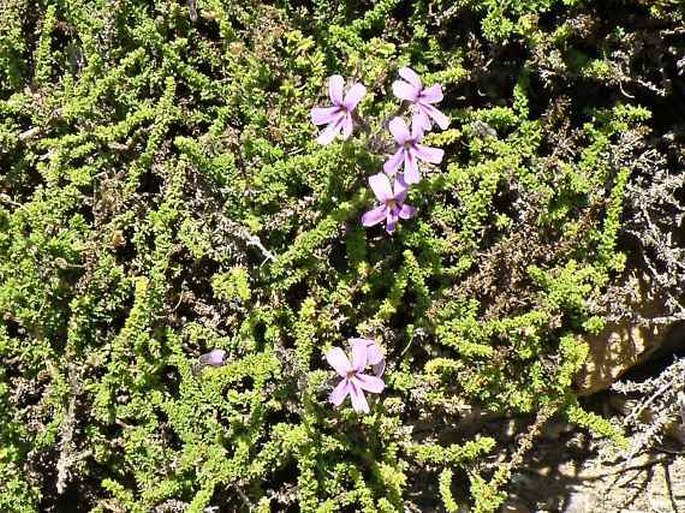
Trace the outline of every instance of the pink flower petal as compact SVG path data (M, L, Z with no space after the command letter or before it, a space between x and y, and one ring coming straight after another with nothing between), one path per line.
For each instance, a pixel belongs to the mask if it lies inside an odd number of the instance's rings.
M340 382L333 390L329 396L329 400L332 404L336 406L340 406L344 400L346 396L350 393L351 389L349 379L345 378L340 381Z
M363 214L361 218L361 222L363 226L368 227L378 224L383 221L386 217L386 205L381 205Z
M410 135L409 131L405 122L402 118L396 117L389 122L388 127L393 136L395 140L399 145L403 145L406 141L410 139Z
M366 93L366 88L360 83L354 83L350 88L344 98L343 104L348 111L352 111L359 103Z
M408 184L414 184L419 183L421 179L419 173L418 164L414 155L412 151L405 151L404 170L404 181Z
M404 204L400 209L398 214L401 219L409 219L415 216L417 212L416 208L410 205Z
M431 120L421 104L416 104L413 109L412 122L412 128L415 127L424 131L429 131L432 126Z
M450 121L448 117L432 105L421 102L419 104L429 117L443 130L447 129L449 125Z
M380 378L384 373L386 367L385 358L378 363L372 365L372 369L375 375L375 376Z
M356 342L352 342L352 368L356 371L360 371L364 369L367 365L367 360L368 346L366 341L357 340Z
M335 123L331 123L320 133L316 140L319 144L323 145L327 145L331 143L335 138L339 130L339 126Z
M316 125L328 124L336 121L341 114L340 108L336 106L332 107L320 108L313 108L310 114L312 122Z
M214 349L204 354L199 357L200 362L206 365L215 366L220 366L225 363L226 355L226 351L221 349Z
M444 150L438 148L425 146L416 143L415 147L415 153L418 158L425 161L437 164L441 162L444 156Z
M328 362L336 371L339 375L346 378L348 374L352 371L352 367L350 361L341 348L337 347L334 347L325 354L325 356Z
M408 67L404 67L399 70L399 75L413 86L418 89L422 89L422 83L420 78L417 73L412 70L412 69Z
M380 173L369 177L368 181L377 199L381 202L385 203L394 198L389 179L386 174Z
M329 78L329 94L330 98L334 105L340 106L343 105L343 96L344 80L341 75L334 75Z
M394 198L400 203L402 203L406 197L409 187L409 186L404 179L404 176L401 174L396 176L394 182L393 186L394 194Z
M385 386L383 380L375 376L366 375L357 373L351 381L357 386L363 390L374 393L380 393L384 390Z
M384 356L377 344L373 341L367 341L367 362L372 365L376 365L384 359Z
M359 413L366 413L370 412L368 404L364 395L360 387L359 387L354 383L350 381L350 393L353 409Z
M363 342L369 345L375 342L374 341L373 339L368 339L360 337L352 337L348 339L348 341L351 345L356 343L359 342Z
M419 141L423 138L424 134L424 128L420 124L416 124L412 123L411 130L411 139L415 142Z
M442 86L439 84L435 84L425 89L421 92L420 98L422 102L431 103L437 103L443 100Z
M390 234L394 233L398 220L397 209L387 209L386 220L386 233Z
M341 123L342 131L342 137L345 141L350 137L353 131L353 123L351 115L348 112L344 117Z
M392 83L392 87L393 93L397 98L411 102L416 102L419 96L420 89L408 83L403 80L398 80Z
M384 163L383 167L384 173L391 174L396 172L402 164L404 160L404 149L405 148L401 147Z

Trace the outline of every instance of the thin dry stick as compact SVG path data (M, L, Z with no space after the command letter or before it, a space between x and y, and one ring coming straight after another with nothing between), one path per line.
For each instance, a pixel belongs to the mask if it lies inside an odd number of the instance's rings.
M543 427L556 411L559 406L555 403L551 403L542 407L537 414L534 422L527 433L521 439L518 447L511 460L499 468L495 473L490 482L490 486L497 490L508 481L514 469L521 465L526 454L532 449L534 441L540 434Z
M267 261L272 261L272 262L276 260L276 256L264 247L259 237L255 235L246 235L245 239L248 245L254 246L258 248L262 253L265 257L265 259L262 264L263 265Z

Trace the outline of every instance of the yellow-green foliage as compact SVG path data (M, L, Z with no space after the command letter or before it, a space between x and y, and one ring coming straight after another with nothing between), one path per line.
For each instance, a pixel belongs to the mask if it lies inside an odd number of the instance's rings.
M624 264L616 245L629 170L611 158L622 133L644 126L649 110L619 103L574 113L573 121L533 111L531 103L541 101L525 58L505 68L507 79L482 95L475 81L496 51L476 46L460 20L469 20L480 45L554 45L565 49L568 30L538 24L537 18L555 9L573 14L583 3L569 0L491 1L264 2L197 0L197 21L192 21L187 1L6 0L0 10L0 483L0 511L51 511L67 500L86 511L171 511L175 504L197 513L217 504L227 511L401 511L419 495L438 486L446 511L457 511L463 501L478 511L494 510L505 495L487 482L492 470L482 462L501 448L490 437L457 437L449 428L473 407L506 415L531 414L552 403L573 420L602 434L615 434L612 426L577 406L571 383L587 352L582 336L601 327L602 317L589 307ZM379 170L383 156L368 154L365 136L320 148L308 111L325 100L325 78L334 72L363 81L370 90L361 107L370 120L392 113L396 104L388 93L398 68L409 63L429 82L442 81L451 127L431 140L446 151L445 163L409 193L420 213L393 237L360 227L358 218L373 203L365 178ZM372 400L372 414L361 418L347 406L335 412L327 402L332 372L323 359L323 350L358 335L375 337L387 353L386 392ZM228 351L225 367L200 369L197 357L215 347ZM569 151L553 151L567 120L575 129ZM585 67L589 79L605 79L604 60ZM456 480L471 483L471 497L457 497L451 487Z

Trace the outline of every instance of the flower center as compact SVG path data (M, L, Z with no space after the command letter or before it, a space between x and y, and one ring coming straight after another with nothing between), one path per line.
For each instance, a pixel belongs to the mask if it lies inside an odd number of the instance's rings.
M397 208L397 200L395 199L389 199L386 204L388 208L393 209Z
M347 374L347 379L351 379L356 376L356 371L352 370L354 371L349 371Z

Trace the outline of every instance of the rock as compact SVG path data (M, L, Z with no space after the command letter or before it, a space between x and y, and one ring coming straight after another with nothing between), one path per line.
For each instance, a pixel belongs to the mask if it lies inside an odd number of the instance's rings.
M668 323L653 323L649 325L638 324L627 319L614 323L607 323L604 330L597 335L589 335L585 338L589 345L589 355L585 366L576 378L575 384L580 395L589 395L608 388L626 371L645 361L658 349L666 343L674 326ZM631 270L616 289L629 293L630 298L626 306L646 319L669 316L664 301L653 293L651 280L646 273L636 270Z
M650 328L639 326L631 326L628 322L617 325L613 325L598 336L590 337L587 340L590 345L590 352L587 363L577 381L579 395L589 395L608 388L625 372L636 365L642 362L660 346L665 337L666 331L662 326L654 326Z
M594 511L595 501L594 497L589 493L580 491L576 491L571 494L568 499L567 504L563 511L565 513L591 513Z

